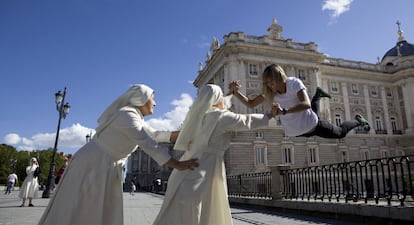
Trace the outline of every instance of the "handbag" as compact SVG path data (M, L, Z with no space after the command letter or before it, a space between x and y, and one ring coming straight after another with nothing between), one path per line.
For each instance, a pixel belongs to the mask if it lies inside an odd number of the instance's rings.
M38 166L35 170L33 174L34 178L38 177L41 172L40 166Z

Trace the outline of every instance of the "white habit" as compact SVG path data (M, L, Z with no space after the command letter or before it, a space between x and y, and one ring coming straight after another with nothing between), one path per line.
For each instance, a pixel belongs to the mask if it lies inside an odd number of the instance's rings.
M58 225L62 224L67 225L100 225L104 224L119 225L123 225L123 210L121 173L122 167L118 160L123 159L134 150L138 145L149 155L161 165L167 162L170 158L167 149L158 145L157 142L169 142L170 132L157 132L146 124L143 119L143 115L135 107L129 106L125 106L120 109L112 111L107 118L110 118L99 129L91 141L85 145L75 153L60 181L59 186L50 201L39 223L40 224Z
M195 133L190 146L183 156L181 160L186 160L192 158L199 158L199 166L193 170L179 171L174 169L168 181L164 202L156 219L153 225L231 225L232 221L227 192L226 175L223 156L230 144L231 136L231 131L248 130L268 125L269 119L261 114L248 114L246 115L236 114L230 111L213 108L206 113L201 126Z

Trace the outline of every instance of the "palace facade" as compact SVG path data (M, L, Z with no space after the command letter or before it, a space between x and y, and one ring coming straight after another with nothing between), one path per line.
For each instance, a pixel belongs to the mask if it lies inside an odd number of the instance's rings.
M329 57L319 51L315 42L299 43L282 37L283 27L274 19L264 36L254 36L239 32L231 32L223 37L223 44L215 37L204 62L200 62L198 74L194 82L195 87L208 83L212 83L221 86L224 92L228 92L228 85L231 81L240 80L242 86L240 90L251 99L262 92L262 72L266 66L273 63L281 65L288 75L301 79L306 86L309 96L313 96L317 87L321 87L333 97L321 99L320 117L337 124L354 118L357 113L363 115L371 125L371 130L367 132L361 129L354 129L343 139L327 139L316 137L307 138L301 137L286 137L281 126L278 118L272 119L267 129L245 132L234 132L231 146L225 156L227 175L246 173L268 171L270 166L287 165L294 168L307 166L322 165L344 162L414 154L414 45L406 41L398 23L398 38L396 43L376 64ZM253 109L248 108L236 99L233 98L231 110L238 113L266 113L269 109L267 105L263 104ZM139 150L129 159L128 171L139 176L140 171L133 168L144 167L148 170L152 168L151 160L147 158L148 162L138 161L134 157L144 158ZM157 167L156 171L164 171L166 175L163 179L167 179L169 169Z

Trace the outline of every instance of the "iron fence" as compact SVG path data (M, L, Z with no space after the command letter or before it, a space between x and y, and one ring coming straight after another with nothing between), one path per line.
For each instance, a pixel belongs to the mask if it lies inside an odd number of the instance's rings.
M345 202L352 201L356 202L362 200L366 203L371 200L378 204L380 200L386 201L389 206L394 201L397 201L402 207L405 202L414 202L414 155L402 156L376 159L348 162L326 165L281 170L279 174L273 174L269 172L245 174L227 176L228 190L229 197L272 199L272 196L276 196L274 192L280 192L281 196L286 199L317 200L339 201L344 199ZM272 179L281 180L281 187L272 187Z
M237 175L233 175L227 176L228 191L228 195L231 197L256 198L265 199L272 199L271 192L271 182L272 178L271 172L263 172L261 173L241 174Z

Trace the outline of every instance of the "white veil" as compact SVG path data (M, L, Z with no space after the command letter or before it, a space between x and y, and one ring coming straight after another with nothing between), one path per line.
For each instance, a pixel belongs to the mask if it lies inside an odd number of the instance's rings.
M101 115L98 120L98 127L96 130L96 134L99 134L103 129L109 125L113 118L116 113L123 107L128 105L137 106L141 106L145 104L154 93L153 89L143 84L135 84L129 88L126 92L119 97L109 106L107 108Z
M175 150L181 150L185 151L189 150L191 144L196 137L195 136L196 133L201 127L205 113L209 111L213 106L218 103L223 96L223 92L219 86L211 84L208 84L203 86L198 89L198 94L196 99L190 108L183 123L183 126L180 132L174 147ZM211 128L215 128L215 123L213 127ZM210 135L210 133L205 135Z

